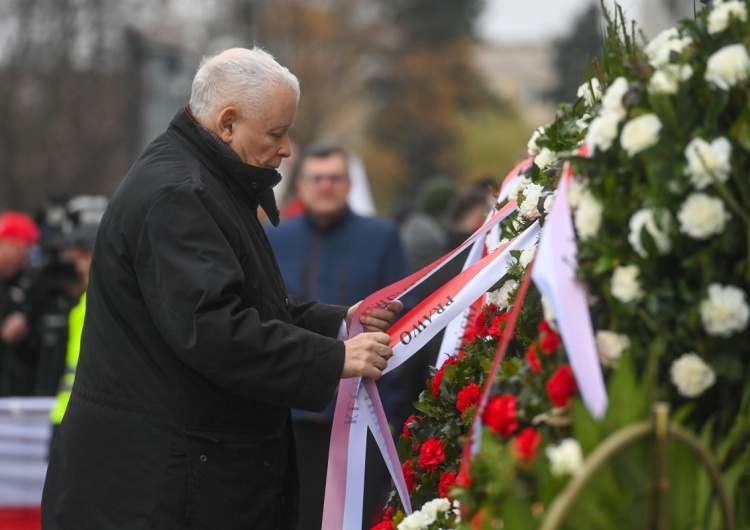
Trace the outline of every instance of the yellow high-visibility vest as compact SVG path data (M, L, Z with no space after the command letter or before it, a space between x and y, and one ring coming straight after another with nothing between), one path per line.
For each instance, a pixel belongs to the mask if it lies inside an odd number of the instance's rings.
M84 292L79 301L70 311L68 321L68 338L66 356L66 364L65 371L61 379L59 391L58 391L55 404L50 413L51 422L56 425L60 424L65 412L70 398L80 352L80 346L85 314L86 298L86 293Z

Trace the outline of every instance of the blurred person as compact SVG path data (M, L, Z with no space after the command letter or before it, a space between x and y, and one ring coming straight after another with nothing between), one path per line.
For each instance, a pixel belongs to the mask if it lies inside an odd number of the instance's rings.
M354 213L347 202L352 186L349 153L338 145L316 145L302 155L295 183L296 195L301 205L300 215L284 219L277 228L266 226L269 240L276 256L289 293L301 301L319 300L326 303L349 305L409 275L410 271L396 226L388 220L362 216ZM333 398L322 414L293 410L293 417L301 484L299 530L321 527L330 439L335 403ZM389 491L390 476L371 434L368 439L364 519L367 524L384 504ZM393 372L378 382L386 414L399 427L406 418L404 412L418 396L413 396L405 403L406 396L399 389L397 372Z
M31 334L33 317L33 306L35 281L33 273L28 267L29 255L39 237L39 229L35 221L26 214L16 211L5 211L0 216L0 396L19 396L30 395L33 391L33 384L37 360Z
M483 225L496 200L488 181L484 180L464 187L447 203L447 220L448 248L453 249L460 245L478 229Z
M82 291L77 302L70 311L68 317L66 358L65 359L65 370L60 381L55 403L50 413L50 418L53 428L52 441L55 438L69 401L77 367L78 362L85 315L86 299L86 288L88 284L89 274L98 224L86 223L73 229L68 238L70 242L67 252L68 258L73 265L80 280Z
M349 327L357 305L348 308L311 302L299 304L287 292L256 211L260 205L273 223L279 222L272 188L281 179L276 169L289 152L289 131L295 120L299 96L299 80L261 49L234 48L203 59L194 78L189 105L177 113L166 132L155 139L134 164L114 194L99 226L91 266L80 355L70 400L53 446L42 501L42 522L45 530L91 528L167 528L283 530L295 527L298 488L290 407L322 411L342 378L363 376L379 379L392 353L385 332L401 303L370 310L360 317L366 332L346 341L335 338Z
M449 251L445 219L448 204L457 190L455 180L447 176L441 175L436 175L423 182L417 190L413 207L404 215L399 228L400 234L405 247L411 268L416 271L428 265Z

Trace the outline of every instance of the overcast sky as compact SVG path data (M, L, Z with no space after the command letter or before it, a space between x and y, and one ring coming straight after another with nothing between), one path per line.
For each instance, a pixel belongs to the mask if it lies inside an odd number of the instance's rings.
M479 24L480 34L489 42L505 44L513 43L526 44L540 40L549 40L567 34L574 20L592 4L599 5L599 0L486 0L486 7ZM655 0L620 0L619 4L626 16L630 15L637 19L636 13L648 2ZM614 1L607 0L604 5L614 6Z

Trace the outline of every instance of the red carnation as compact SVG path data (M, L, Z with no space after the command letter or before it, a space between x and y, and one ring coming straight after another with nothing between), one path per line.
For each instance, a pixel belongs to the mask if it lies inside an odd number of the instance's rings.
M416 485L417 472L413 470L412 465L412 460L407 460L402 466L402 470L405 478L405 482L407 487L408 492L411 493Z
M447 497L450 490L456 482L457 475L456 471L451 471L449 472L445 472L441 474L439 482L439 496L443 498Z
M471 480L469 475L466 469L462 469L456 478L455 484L460 487L467 489L471 486Z
M460 411L462 416L467 408L477 405L480 397L480 389L479 385L475 383L471 383L459 391L457 397L457 403L456 408Z
M413 414L409 416L409 417L405 422L403 427L402 436L403 438L410 439L412 438L412 434L410 426L411 422L415 419Z
M535 461L537 448L541 441L541 434L532 428L527 428L523 430L515 437L513 445L513 453L516 459L529 463Z
M445 457L445 453L442 440L431 437L420 448L419 464L425 471L430 472L435 471L440 463L444 461Z
M538 357L535 343L532 343L527 350L525 355L525 359L530 370L535 373L540 373L541 369L541 363L539 357Z
M494 304L488 304L479 314L475 320L474 327L474 335L484 338L489 334L488 316L492 315L497 312L497 306Z
M431 392L435 398L440 399L440 388L443 378L444 373L444 369L442 366L436 373L431 383Z
M482 415L482 421L486 425L495 433L501 436L507 437L513 434L516 430L518 426L517 417L517 404L516 399L513 395L507 394L503 394L490 399L485 408Z
M543 353L550 354L557 350L561 343L559 334L551 328L547 321L542 320L536 329L541 333L540 346Z
M510 314L506 312L501 315L494 317L492 321L492 326L489 328L488 333L491 337L497 340L501 338L503 332L507 324L507 320L510 318Z
M558 407L565 407L568 403L571 397L577 393L577 387L571 367L567 365L562 366L551 376L546 385L548 394L553 404Z

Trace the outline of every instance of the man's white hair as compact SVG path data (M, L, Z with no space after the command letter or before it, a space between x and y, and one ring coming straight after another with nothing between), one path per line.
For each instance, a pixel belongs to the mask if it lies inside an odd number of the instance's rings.
M277 62L272 55L257 46L251 49L233 48L212 56L207 56L202 59L192 83L190 106L192 114L201 122L206 121L227 106L236 106L241 113L247 113L248 117L260 114L267 103L272 90L280 84L288 87L295 93L298 100L300 95L299 80L288 69Z

